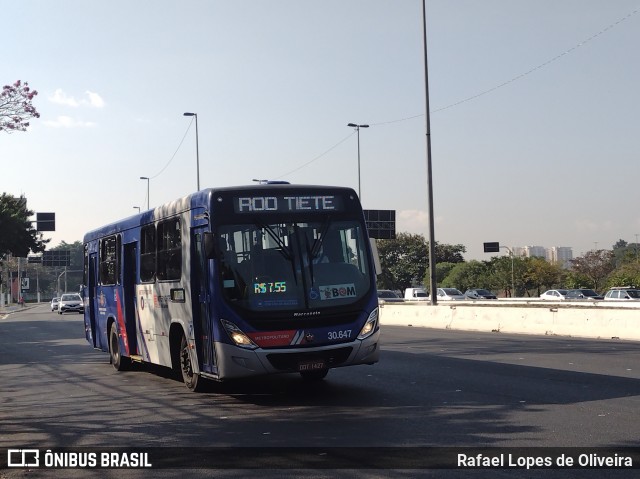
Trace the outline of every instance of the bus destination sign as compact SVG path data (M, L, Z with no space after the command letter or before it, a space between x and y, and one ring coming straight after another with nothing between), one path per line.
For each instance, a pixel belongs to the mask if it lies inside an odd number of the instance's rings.
M234 198L234 209L236 213L276 213L299 212L320 212L327 211L338 212L343 211L343 204L341 196L331 195L280 195L276 196L243 196Z

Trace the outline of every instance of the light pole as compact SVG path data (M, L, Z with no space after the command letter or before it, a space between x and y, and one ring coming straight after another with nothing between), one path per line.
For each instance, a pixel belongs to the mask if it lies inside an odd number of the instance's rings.
M433 183L432 166L431 143L430 108L428 73L427 36L426 15L426 0L422 0L422 7L423 39L424 66L425 109L425 120L426 154L427 176L428 213L429 221L429 267L430 289L430 305L437 305L436 261L435 248L435 234L434 217L433 194Z
M142 180L146 180L147 182L147 209L150 209L150 204L149 191L150 185L149 187L150 182L150 178L142 176L139 178Z
M134 209L138 209L137 210L139 214L141 212L141 208L138 206L133 206Z
M197 114L195 113L190 112L186 112L182 115L185 116L191 116L195 117L196 133L196 146L197 168L197 191L201 190L200 189L200 183L199 160L199 152L198 129L198 123Z
M500 248L504 248L508 251L511 258L511 273L512 293L512 298L515 293L515 289L514 270L514 257L512 249L506 246L500 246Z
M361 189L361 175L360 170L361 172L360 163L360 141L359 136L360 128L367 128L370 126L366 124L360 124L350 123L346 126L355 128L357 132L357 144L358 166L358 195L360 199L360 202L362 202Z

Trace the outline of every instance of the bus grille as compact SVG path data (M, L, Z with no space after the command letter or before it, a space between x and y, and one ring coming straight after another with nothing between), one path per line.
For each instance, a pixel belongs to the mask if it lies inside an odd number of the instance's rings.
M352 346L343 348L311 352L289 353L280 353L268 354L267 358L274 368L285 371L297 371L299 364L304 362L323 359L329 368L338 366L345 362L349 357L352 351Z

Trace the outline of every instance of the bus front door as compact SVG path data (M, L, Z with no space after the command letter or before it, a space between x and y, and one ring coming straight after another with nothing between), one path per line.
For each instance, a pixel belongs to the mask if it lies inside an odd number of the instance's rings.
M136 292L135 288L136 278L136 268L137 242L133 242L124 244L123 285L124 307L124 314L129 350L129 355L138 354L136 340L137 336L136 331Z
M194 319L195 338L201 370L211 374L217 374L217 369L210 312L209 263L204 250L203 237L206 228L193 228L192 233L192 244L194 245L192 257L192 304Z
M89 326L86 331L86 338L92 344L94 348L99 346L96 334L96 316L98 309L96 304L97 268L97 253L90 253L88 261L88 272L86 290L86 294L88 297L88 301L85 307L88 307L88 311L85 310L85 323L86 325L88 316Z

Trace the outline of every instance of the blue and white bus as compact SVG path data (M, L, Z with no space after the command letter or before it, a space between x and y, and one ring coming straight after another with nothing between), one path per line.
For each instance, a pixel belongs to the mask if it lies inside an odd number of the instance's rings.
M84 318L86 338L93 347L109 353L112 365L120 371L136 360L172 368L190 390L197 390L203 378L218 380L297 371L306 379L323 379L331 368L378 362L379 354L379 326L374 264L361 204L352 188L265 184L200 190L186 197L86 233L84 240Z

